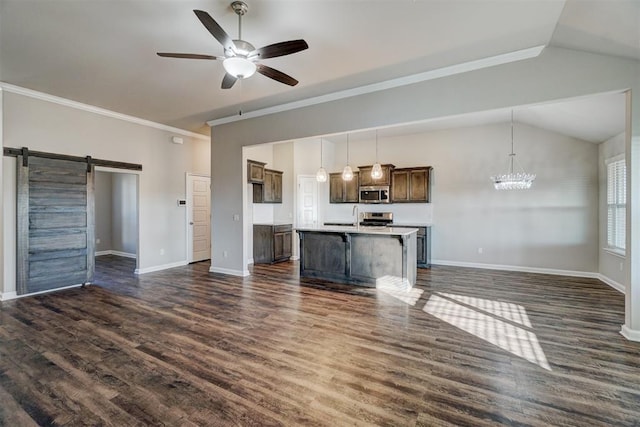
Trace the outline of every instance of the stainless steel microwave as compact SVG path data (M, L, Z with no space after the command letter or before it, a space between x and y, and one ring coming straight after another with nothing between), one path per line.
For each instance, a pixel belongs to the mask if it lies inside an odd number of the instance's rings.
M390 199L389 194L390 189L389 186L360 186L359 189L359 203L369 203L373 204L378 203L390 203Z

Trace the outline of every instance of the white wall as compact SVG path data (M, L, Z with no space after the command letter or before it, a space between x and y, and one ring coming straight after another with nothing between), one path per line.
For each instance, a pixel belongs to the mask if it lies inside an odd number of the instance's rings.
M600 217L599 226L599 272L609 280L615 282L619 288L624 288L625 278L625 271L626 257L609 252L603 249L607 247L607 179L606 160L621 154L625 154L625 135L622 133L604 142L599 145L599 157L598 161L599 177L599 213Z
M112 235L112 204L113 194L111 173L107 172L95 171L95 228L96 244L95 248L96 252L100 252L113 250Z
M293 142L287 142L273 145L273 169L278 170L283 172L283 177L282 188L283 198L282 203L273 205L274 217L274 221L292 223L294 210L294 190L295 186L294 165L294 146Z
M142 164L143 170L139 177L139 234L140 246L138 264L140 272L186 263L186 217L184 209L177 206L176 200L186 197L186 172L206 174L210 172L210 146L208 141L195 137L183 135L184 145L171 144L171 137L176 134L167 129L148 126L18 94L4 91L4 106L3 110L4 130L3 143L5 147L26 147L33 150L80 156L90 155L94 158ZM5 239L4 267L15 270L15 255L8 253L16 243L13 235ZM15 182L4 180L3 185L5 199L15 197ZM3 211L6 217L16 216L5 204ZM5 289L15 285L15 281L4 283ZM11 234L13 230L5 228L5 232ZM10 162L15 159L4 159Z
M137 176L133 174L112 173L112 209L111 213L112 219L112 238L113 250L127 254L137 254L138 221L137 206Z

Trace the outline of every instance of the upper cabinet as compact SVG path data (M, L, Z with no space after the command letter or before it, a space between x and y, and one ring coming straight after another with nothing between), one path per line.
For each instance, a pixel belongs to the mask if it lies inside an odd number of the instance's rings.
M396 169L392 171L391 190L391 201L394 203L428 203L431 201L430 186L430 180L432 171L432 167L418 167L416 168L408 168Z
M383 175L380 179L373 179L371 176L372 166L360 166L358 167L360 175L360 186L387 186L391 185L391 172L394 168L394 165L390 164L384 164L386 165L381 165L382 169Z
M265 168L266 163L251 160L247 160L247 176L248 182L253 184L253 203L282 203L282 188L283 172Z
M333 173L329 174L330 196L330 203L358 203L359 199L359 176L362 174L358 172L354 172L354 178L350 181L343 181L341 173Z
M263 198L262 203L282 203L282 182L283 172L264 168Z
M256 183L260 184L264 182L265 167L266 163L256 161L252 160L247 160L247 177L249 183Z

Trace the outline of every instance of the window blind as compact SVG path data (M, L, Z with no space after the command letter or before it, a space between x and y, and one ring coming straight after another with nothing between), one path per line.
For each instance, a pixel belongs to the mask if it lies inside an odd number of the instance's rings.
M607 246L612 249L625 251L626 227L626 164L624 158L620 159L614 159L607 163Z

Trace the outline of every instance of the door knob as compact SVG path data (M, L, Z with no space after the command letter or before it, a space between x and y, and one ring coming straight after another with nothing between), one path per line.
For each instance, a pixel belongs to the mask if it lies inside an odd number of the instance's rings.
M193 222L188 223L191 225L192 225L195 223Z

